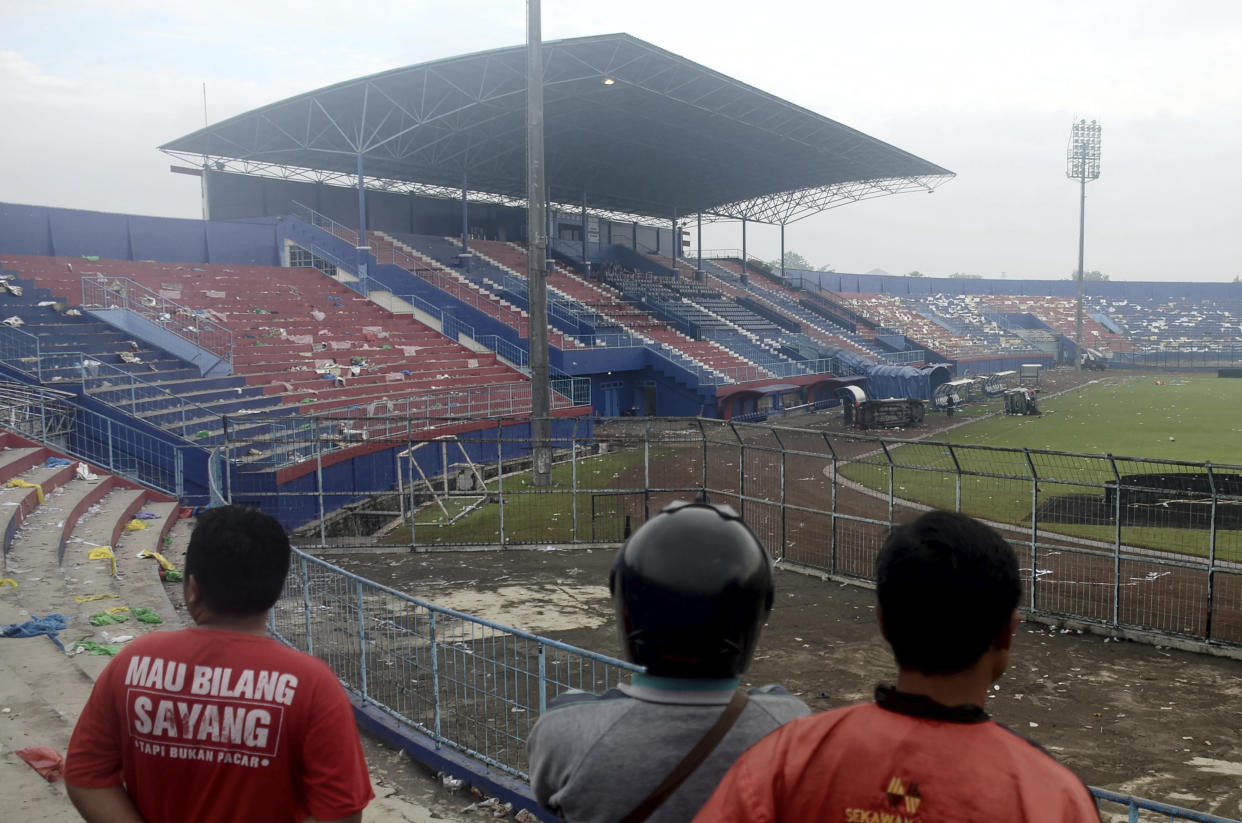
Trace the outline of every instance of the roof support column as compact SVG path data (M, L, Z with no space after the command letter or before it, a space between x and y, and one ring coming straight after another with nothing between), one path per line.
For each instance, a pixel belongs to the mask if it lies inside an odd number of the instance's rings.
M356 250L356 263L359 291L365 296L369 294L368 264L367 259L369 248L366 241L366 206L363 161L363 155L361 150L357 156L358 220L358 244Z
M742 217L742 267L741 282L744 284L748 282L747 265L747 236L746 234L747 220Z
M581 216L582 261L589 274L589 263L590 259L588 247L588 233L587 198L585 190L583 194Z
M529 348L531 375L531 412L532 482L535 487L550 487L552 478L550 415L550 372L546 293L546 244L548 240L546 208L544 134L543 73L540 0L527 0L527 136L528 262Z
M463 169L461 193L461 248L460 257L461 268L465 273L470 271L470 253L468 247L468 201L467 197L468 185L468 179L467 172Z
M672 212L672 250L673 268L674 276L680 279L680 275L678 263L680 241L679 243L677 211L675 206Z
M702 282L706 282L706 276L703 269L702 252L702 218L700 212L697 216L697 264L695 276L696 281Z
M785 263L785 222L780 222L780 272L782 280L786 280Z

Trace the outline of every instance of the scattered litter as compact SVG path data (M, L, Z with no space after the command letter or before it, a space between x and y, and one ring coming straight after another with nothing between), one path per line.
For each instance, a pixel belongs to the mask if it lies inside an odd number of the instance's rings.
M79 603L84 603L107 599L119 599L120 595L109 593L101 594L82 596L74 596L73 600Z
M20 478L12 478L5 486L9 488L31 488L36 490L36 495L39 505L45 504L45 496L41 485L28 482Z
M43 635L48 636L57 647L64 651L64 646L57 636L58 632L66 628L70 618L58 613L54 613L42 618L35 617L21 624L10 624L0 628L0 637L13 638L28 638Z
M183 572L176 570L166 570L161 568L159 572L161 580L174 583L183 581Z
M135 635L122 635L111 638L112 643L120 645L130 641L134 639Z
M157 552L144 549L137 554L138 558L151 558L156 559L162 569L169 571L175 570L175 566L163 555Z
M96 474L92 472L87 464L79 462L75 470L77 479L87 481L96 481L100 478Z
M44 465L45 468L58 468L68 466L73 462L67 458L55 457L48 457Z
M137 513L134 517L140 520L152 520L159 519L159 515L150 511L144 510Z
M129 619L127 614L121 613L111 614L107 611L102 611L90 616L89 621L92 626L100 626L111 625L125 622Z
M15 754L29 765L50 783L56 782L62 779L63 773L64 757L58 750L49 746L31 746L16 751Z
M152 609L144 607L136 607L132 609L132 613L139 622L149 624L159 624L164 622L162 618Z
M108 644L106 645L97 643L93 641L79 641L74 644L69 653L74 654L85 651L95 655L106 656L114 656L120 652L120 645Z
M19 316L14 315L7 318L3 321L4 325L12 327L19 327L26 324Z
M88 560L95 560L106 559L110 561L111 574L115 577L117 573L115 556L110 546L99 546L92 549L88 552Z
M144 530L148 528L145 522L140 519L135 518L127 522L124 528L125 531L133 531Z
M0 580L0 588L11 587L15 589L18 588L18 583L14 579L10 578L4 578Z

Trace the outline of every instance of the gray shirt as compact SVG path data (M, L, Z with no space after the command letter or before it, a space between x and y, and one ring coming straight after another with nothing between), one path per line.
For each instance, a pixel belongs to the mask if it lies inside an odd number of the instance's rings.
M686 680L634 675L632 683L599 695L573 691L557 697L533 727L528 742L532 788L538 803L572 823L615 823L637 806L673 769L716 721L737 687L737 680ZM805 704L778 685L749 690L749 701L733 726L709 756L648 819L649 823L683 823L694 816L739 755L762 737L788 721L811 713Z

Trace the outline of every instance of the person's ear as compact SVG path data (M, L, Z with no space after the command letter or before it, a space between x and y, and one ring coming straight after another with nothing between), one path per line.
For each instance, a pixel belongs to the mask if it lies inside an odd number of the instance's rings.
M877 603L874 609L875 616L878 624L881 635L885 642L889 642L888 635L881 606Z
M196 577L192 574L186 574L183 579L183 598L188 612L192 619L201 606L201 594Z
M1007 651L1011 649L1015 634L1021 619L1019 611L1015 608L1009 618L993 640L992 643L993 648L1003 651Z

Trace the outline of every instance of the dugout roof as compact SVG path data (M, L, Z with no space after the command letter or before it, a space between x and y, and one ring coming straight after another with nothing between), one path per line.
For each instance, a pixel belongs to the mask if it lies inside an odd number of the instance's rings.
M546 177L553 202L602 212L666 219L672 215L739 218L784 224L847 202L906 191L929 191L953 173L865 134L631 36L612 34L543 43ZM301 179L342 181L356 177L359 154L369 187L445 195L464 186L497 202L524 202L526 193L526 47L518 46L443 59L354 79L279 101L209 126L160 146L165 151L195 164L207 162L220 169Z

